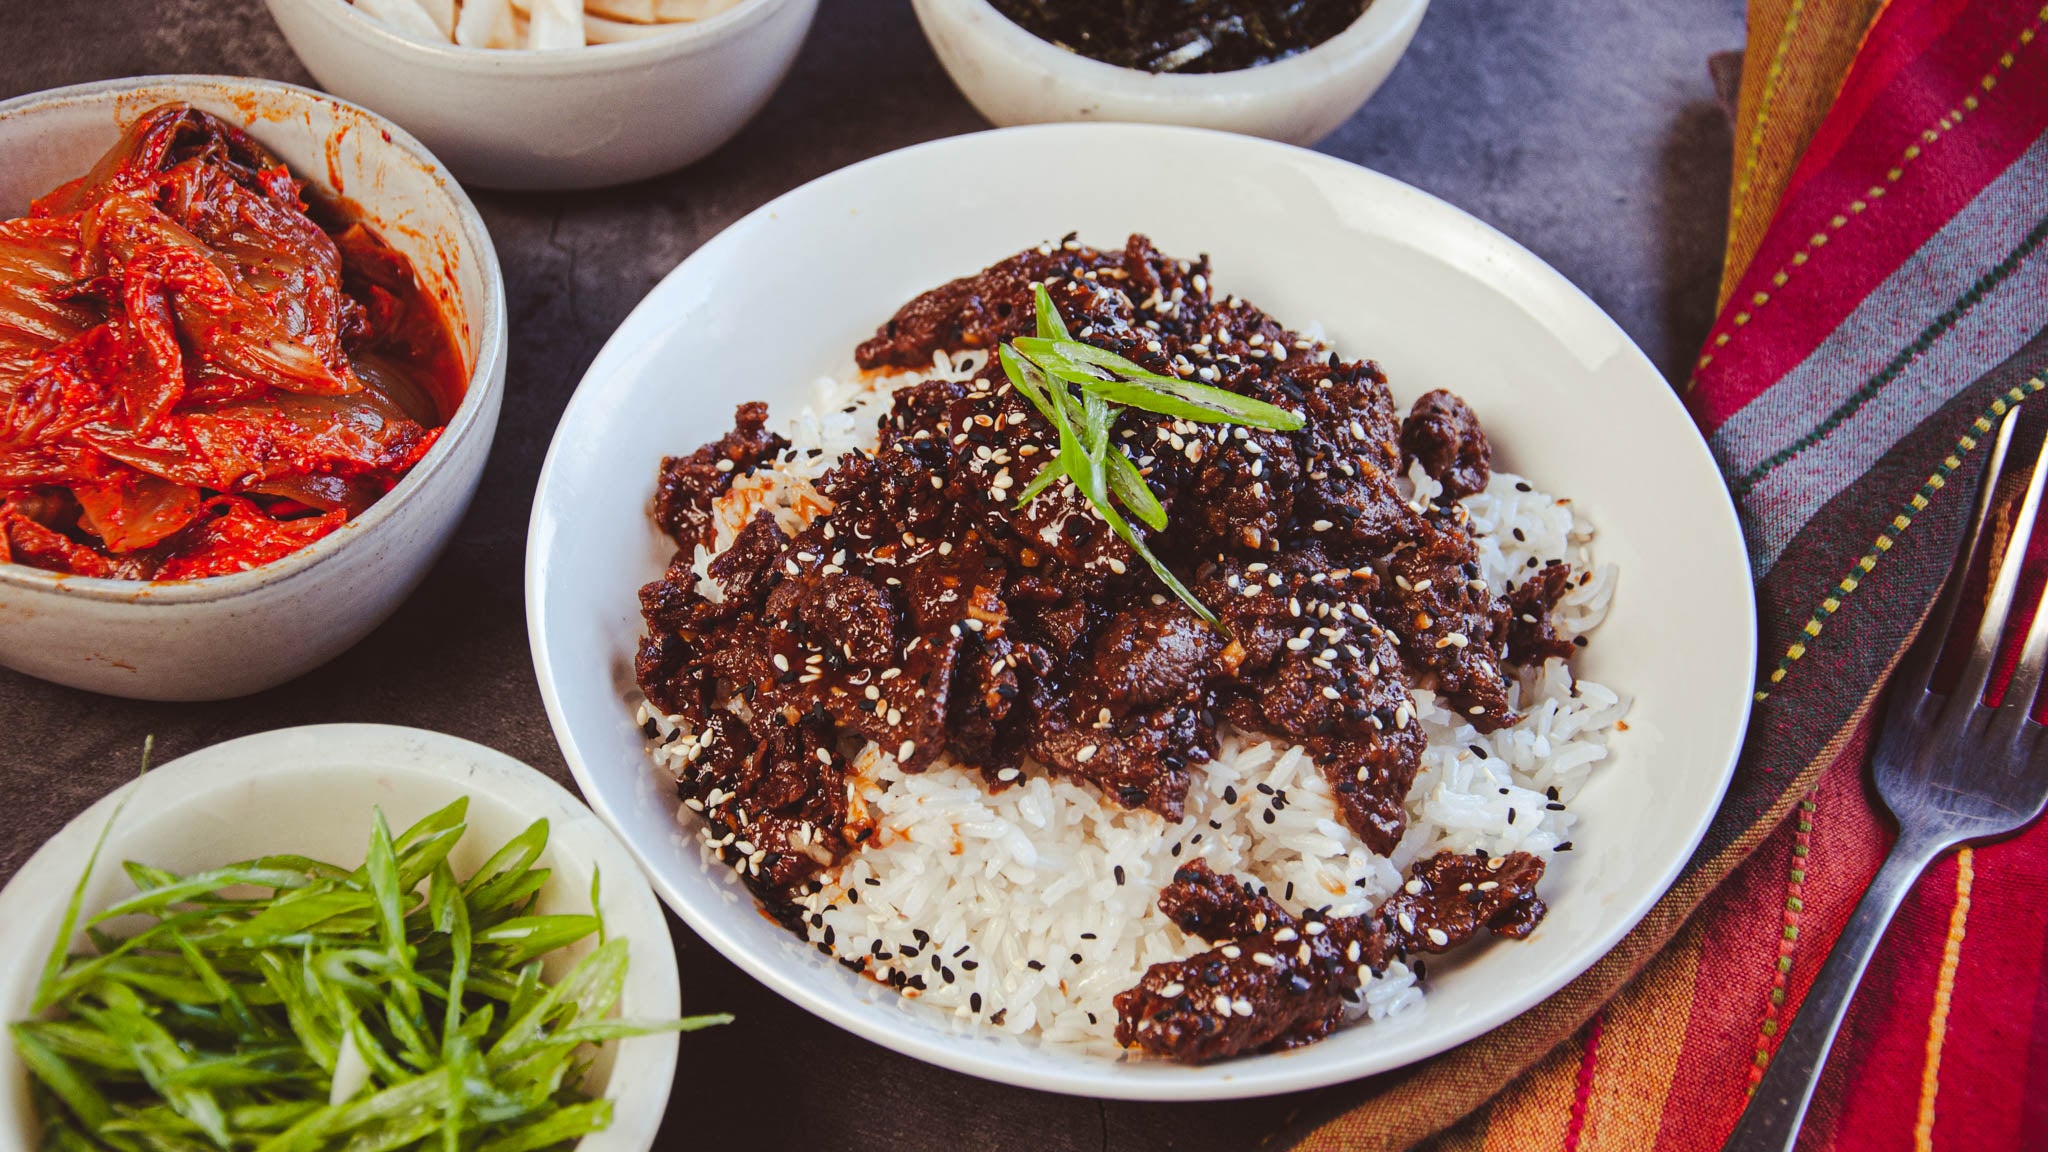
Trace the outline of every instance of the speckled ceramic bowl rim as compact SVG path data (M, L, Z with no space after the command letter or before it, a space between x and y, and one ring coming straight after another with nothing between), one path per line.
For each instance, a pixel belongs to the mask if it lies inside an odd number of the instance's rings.
M52 89L0 102L0 121L29 116L56 106L94 101L108 94L162 89L168 100L182 94L280 94L338 106L380 128L390 146L430 174L453 203L461 223L461 241L478 262L482 283L481 300L461 302L467 319L476 321L471 374L462 401L431 449L392 490L338 530L278 561L240 573L180 581L136 581L59 574L23 565L0 563L0 587L57 594L84 600L185 606L230 599L304 575L387 519L397 507L416 495L452 456L455 444L473 431L490 391L503 385L494 370L494 351L504 339L504 297L500 265L483 221L465 191L426 147L391 121L360 106L300 85L252 78L194 74L167 74L104 81Z
M1335 69L1375 55L1389 46L1409 21L1410 14L1426 8L1428 0L1370 0L1357 19L1338 35L1295 55L1264 65L1217 73L1153 73L1100 61L1059 47L1031 33L994 8L988 0L930 0L934 3L977 11L990 22L989 34L1004 49L1047 72L1057 74L1089 89L1121 96L1172 100L1228 98L1318 87L1329 81Z
M718 47L731 35L762 21L789 0L741 0L735 6L704 20L684 22L647 37L571 50L488 49L436 43L408 37L356 8L349 0L290 0L326 11L332 18L353 25L385 51L428 66L478 74L541 76L596 73L693 54Z

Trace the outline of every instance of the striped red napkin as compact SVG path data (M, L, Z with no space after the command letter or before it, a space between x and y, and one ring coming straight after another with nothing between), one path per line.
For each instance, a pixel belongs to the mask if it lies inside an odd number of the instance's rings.
M1997 417L2044 387L2048 347L2048 10L2039 0L1754 0L1739 103L1725 300L1686 394L1741 509L1757 584L1764 656L1749 744L1725 806L1681 881L1619 949L1550 1001L1490 1034L1420 1066L1360 1083L1351 1108L1305 1133L1301 1150L1395 1148L1700 1151L1719 1147L1893 835L1863 784L1886 677L1947 574ZM1802 1150L2048 1149L2048 826L1950 857L1928 872L1888 934L1851 1009L1802 1140ZM2031 404L2013 457L2030 461L2048 422L2048 396Z

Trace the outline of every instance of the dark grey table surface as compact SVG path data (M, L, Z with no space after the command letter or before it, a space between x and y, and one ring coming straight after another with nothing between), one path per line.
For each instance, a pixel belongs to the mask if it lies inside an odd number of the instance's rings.
M569 781L544 715L526 644L520 566L532 490L558 415L601 343L659 277L726 225L785 190L873 154L986 126L943 75L904 0L824 0L806 48L770 106L730 144L687 172L591 194L477 194L503 263L513 324L506 407L479 497L438 568L398 614L353 651L298 681L242 701L197 707L134 703L63 689L0 670L0 883L74 814L132 775L143 734L155 733L160 760L250 732L314 722L375 721L438 729L495 747ZM1561 270L1614 316L1668 375L1679 379L1711 320L1723 239L1731 138L1708 79L1706 57L1743 43L1742 0L1439 0L1383 91L1320 149L1420 186L1500 228ZM809 1016L756 983L675 923L686 1009L736 1012L734 1026L686 1040L662 1147L880 1149L1246 1149L1344 1102L1345 1090L1208 1105L1145 1105L1059 1097L980 1082L888 1052ZM0 0L0 98L107 77L176 72L238 73L312 83L255 0Z

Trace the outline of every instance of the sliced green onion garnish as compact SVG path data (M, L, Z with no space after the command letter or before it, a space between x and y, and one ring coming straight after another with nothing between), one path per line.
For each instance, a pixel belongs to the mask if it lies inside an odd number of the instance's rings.
M46 1131L45 1146L81 1152L402 1150L529 1152L563 1145L608 1124L611 1105L579 1091L591 1044L725 1023L725 1015L655 1022L612 1018L626 983L627 941L604 935L594 874L591 914L538 914L533 906L550 873L535 866L548 843L545 819L509 841L465 882L448 863L466 828L466 803L459 800L394 836L378 812L363 866L353 870L289 855L252 860L183 877L139 864L126 869L139 891L84 922L89 926L142 916L156 921L118 940L88 927L99 951L70 954L104 831L71 898L36 996L38 1017L9 1027ZM544 980L540 958L597 936L597 946L554 984Z
M1072 339L1047 289L1033 285L1037 335L1016 338L998 348L999 362L1011 384L1059 434L1059 456L1044 464L1022 491L1016 506L1026 505L1063 477L1070 480L1117 535L1196 615L1213 624L1218 618L1155 556L1118 509L1118 504L1155 532L1167 528L1168 515L1137 466L1109 436L1121 408L1130 407L1192 421L1286 431L1302 428L1301 414L1220 388L1154 373L1120 355Z

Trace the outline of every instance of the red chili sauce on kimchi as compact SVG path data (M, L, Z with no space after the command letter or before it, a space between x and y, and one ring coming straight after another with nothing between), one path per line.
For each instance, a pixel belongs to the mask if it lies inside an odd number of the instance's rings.
M275 561L326 536L388 492L428 451L460 401L469 376L447 324L404 256L340 209L313 199L278 159L241 130L197 109L169 104L141 116L90 172L35 201L26 216L0 222L0 560L69 574L139 580L189 579L235 573Z

